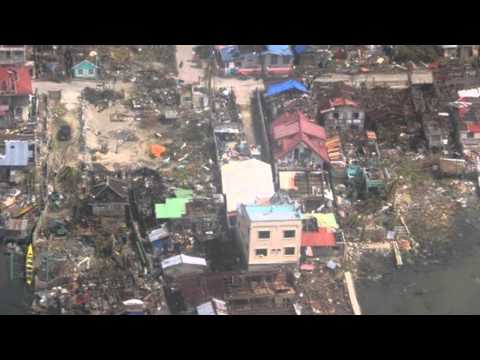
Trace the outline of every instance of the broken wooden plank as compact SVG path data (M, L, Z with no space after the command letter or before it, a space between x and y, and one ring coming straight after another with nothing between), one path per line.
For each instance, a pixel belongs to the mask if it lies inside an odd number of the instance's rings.
M397 267L399 267L403 265L403 261L402 259L400 250L397 242L395 241L392 242L392 247L394 254L395 259Z
M361 309L359 304L358 301L354 284L353 278L350 272L346 271L344 275L348 293L354 314L357 315L362 315Z

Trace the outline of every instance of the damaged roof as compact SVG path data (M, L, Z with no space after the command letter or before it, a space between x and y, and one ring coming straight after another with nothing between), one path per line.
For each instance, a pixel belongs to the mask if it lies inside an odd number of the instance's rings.
M0 69L0 96L4 92L12 92L14 96L18 96L29 95L33 93L32 88L32 81L30 73L30 69L26 66L2 66Z
M276 119L272 124L272 130L273 140L280 142L280 147L277 148L274 154L275 159L280 159L295 148L298 144L302 143L308 147L321 158L325 161L329 161L327 150L325 146L326 134L325 129L308 118L300 111L294 112L286 112Z
M295 80L287 80L285 81L276 83L269 85L268 84L267 90L265 94L265 96L269 97L278 95L285 92L292 90L296 90L304 93L308 93L309 92L305 85L299 81Z
M94 186L91 193L93 198L96 199L106 190L109 189L124 200L127 200L128 196L128 187L127 182L122 180L113 178L109 176L107 176L106 180Z

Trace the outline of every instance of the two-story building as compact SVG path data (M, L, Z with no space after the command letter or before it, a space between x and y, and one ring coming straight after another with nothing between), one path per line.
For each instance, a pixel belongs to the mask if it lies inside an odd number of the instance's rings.
M30 102L30 97L33 93L32 88L32 80L30 70L26 65L0 65L0 128L8 128L15 127L19 122L28 121L28 106Z
M330 135L337 131L352 130L363 130L365 122L365 111L363 110L358 102L345 98L340 97L329 99L327 103L320 106L317 118Z
M0 65L5 65L24 64L26 61L26 45L0 45Z
M231 75L258 76L263 75L267 77L287 76L292 73L294 57L289 45L215 45L214 52L219 76L226 76Z
M288 76L292 73L293 69L293 65L294 57L289 45L266 45L266 50L262 54L262 62L264 75L268 77Z
M240 207L237 219L237 234L240 241L242 252L250 269L260 266L285 265L297 265L299 260L301 243L302 227L302 218L300 213L293 205L287 204L285 205L243 205Z

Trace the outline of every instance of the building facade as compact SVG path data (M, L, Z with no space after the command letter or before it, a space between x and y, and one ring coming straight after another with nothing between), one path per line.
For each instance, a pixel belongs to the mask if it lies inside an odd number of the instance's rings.
M300 252L302 229L302 220L300 214L293 205L270 205L266 206L246 205L242 205L239 210L237 221L237 233L243 253L249 268L259 265L275 265L298 264Z

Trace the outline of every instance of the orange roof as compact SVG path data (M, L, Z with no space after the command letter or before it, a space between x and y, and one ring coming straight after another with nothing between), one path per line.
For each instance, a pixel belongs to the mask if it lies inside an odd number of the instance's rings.
M154 144L152 145L151 146L151 154L155 157L160 157L166 152L166 148L162 145L158 144Z
M375 132L371 131L367 131L366 133L368 141L369 140L377 140L377 137Z
M319 228L318 231L307 232L307 231L302 232L301 246L304 247L310 246L315 247L330 247L336 245L336 238L334 233L325 228Z

